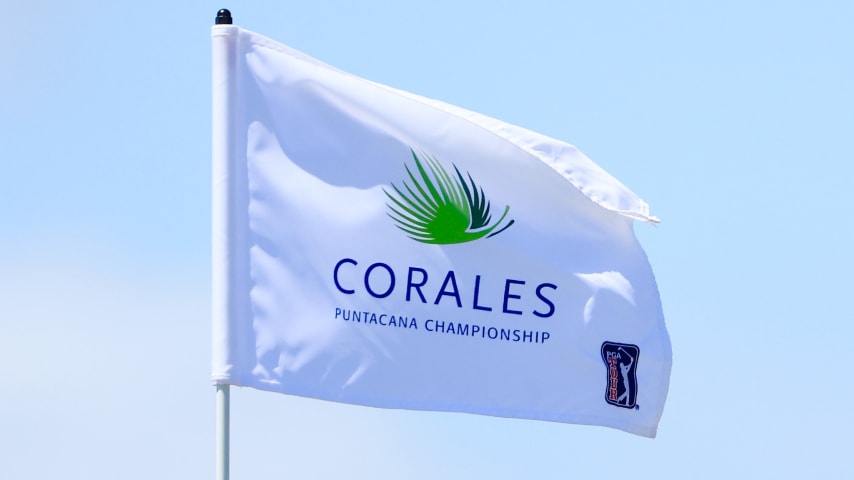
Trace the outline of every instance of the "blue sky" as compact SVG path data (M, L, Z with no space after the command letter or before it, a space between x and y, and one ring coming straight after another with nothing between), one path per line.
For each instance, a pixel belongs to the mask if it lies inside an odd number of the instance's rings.
M589 478L620 473L635 478L844 478L854 476L849 454L854 386L850 373L854 233L848 218L854 158L854 5L846 1L584 2L390 2L256 2L228 5L203 1L130 3L94 1L65 3L38 0L5 4L4 42L0 46L0 363L0 444L6 478L209 478L213 476L214 393L210 383L210 26L218 8L231 8L237 24L280 41L354 74L493 116L572 143L646 200L662 224L635 226L656 273L674 353L670 395L655 441L610 429L442 413L390 411L320 402L234 388L232 478Z

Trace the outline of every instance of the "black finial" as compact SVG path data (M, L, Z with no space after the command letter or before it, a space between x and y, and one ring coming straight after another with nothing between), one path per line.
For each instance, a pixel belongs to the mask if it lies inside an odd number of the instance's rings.
M215 24L220 25L225 24L229 25L232 24L232 19L231 12L227 9L220 9L217 13L216 19L215 20Z

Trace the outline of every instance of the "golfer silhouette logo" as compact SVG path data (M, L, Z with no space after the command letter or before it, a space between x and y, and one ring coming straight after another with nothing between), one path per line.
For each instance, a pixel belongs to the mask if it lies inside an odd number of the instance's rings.
M610 342L603 342L601 349L602 358L606 366L607 377L605 399L609 404L625 408L637 409L637 368L640 351L638 346L634 345Z

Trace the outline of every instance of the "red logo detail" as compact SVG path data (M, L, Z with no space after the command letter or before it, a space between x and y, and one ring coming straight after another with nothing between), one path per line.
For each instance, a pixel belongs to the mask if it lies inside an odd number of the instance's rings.
M607 358L609 366L609 399L616 402L618 397L618 380L617 359L613 357Z

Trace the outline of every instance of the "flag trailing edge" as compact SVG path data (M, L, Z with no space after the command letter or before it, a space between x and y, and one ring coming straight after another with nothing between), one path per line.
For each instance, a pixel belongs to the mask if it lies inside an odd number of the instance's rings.
M214 68L214 131L213 163L213 382L377 407L452 411L605 426L653 437L668 393L671 353L654 275L634 235L632 219L656 223L644 201L569 144L461 108L356 77L264 37L235 26L213 26Z

